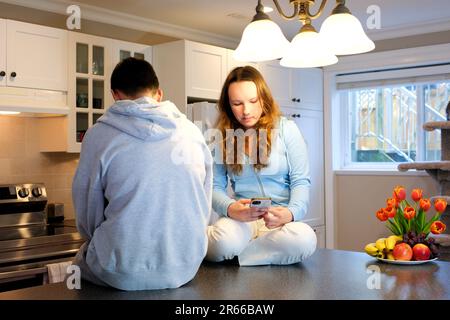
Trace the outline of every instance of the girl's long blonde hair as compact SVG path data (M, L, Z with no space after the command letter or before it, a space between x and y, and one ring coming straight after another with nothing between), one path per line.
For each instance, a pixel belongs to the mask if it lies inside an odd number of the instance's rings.
M259 149L257 155L257 160L253 167L257 170L260 170L268 165L267 160L271 152L272 140L272 130L279 121L281 114L279 107L274 100L270 90L260 72L256 69L250 66L238 67L232 70L227 77L222 88L220 98L218 102L219 114L216 126L222 134L223 140L221 141L223 153L223 161L233 173L240 174L243 168L243 164L237 162L238 156L243 154L244 150L237 150L237 146L236 137L231 137L227 144L227 139L226 130L237 130L239 129L246 130L235 117L232 111L228 93L229 87L233 82L250 81L256 84L258 98L262 108L262 114L254 129L257 131L257 147L262 143L266 143L266 154L260 154ZM266 129L267 137L267 141L261 142L261 136L260 131ZM229 159L233 159L230 164ZM233 147L227 149L227 146Z

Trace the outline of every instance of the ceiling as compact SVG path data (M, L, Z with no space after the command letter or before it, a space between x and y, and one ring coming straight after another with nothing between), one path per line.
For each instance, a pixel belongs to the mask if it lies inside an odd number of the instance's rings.
M238 42L243 30L254 15L257 0L129 0L125 1L119 0L44 0L48 2L55 2L67 4L79 3L82 9L102 8L103 12L118 13L124 15L136 16L138 20L147 19L181 27L193 31L197 31L205 35L220 37L232 42ZM369 35L374 40L410 35L450 30L450 0L347 0L346 5L363 24L366 29L366 22L370 16L367 12L368 6L375 5L380 8L381 28L377 30L367 30ZM274 21L278 23L289 40L296 34L300 27L300 21L284 21L276 11L272 0L263 0L264 5L273 7L275 11L269 14ZM335 0L329 0L321 17L312 23L318 31L322 22L329 15L335 4ZM290 14L292 10L288 0L279 0L286 14ZM311 12L316 12L321 0L316 0L316 4L312 8Z

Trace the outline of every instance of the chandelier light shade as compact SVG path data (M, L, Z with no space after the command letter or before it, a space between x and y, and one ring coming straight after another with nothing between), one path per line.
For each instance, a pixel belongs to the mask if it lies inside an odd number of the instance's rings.
M234 52L234 58L239 61L250 61L255 62L272 60L280 58L284 55L289 45L289 41L285 37L277 24L270 20L265 19L254 21L247 26L244 30L240 44Z
M348 13L340 13L338 14L333 14L326 19L321 26L320 33L324 41L328 43L330 48L335 55L344 55L357 54L372 51L375 47L374 42L368 38L363 29L361 24L357 18Z
M254 62L274 60L281 58L280 64L287 67L300 68L320 67L330 65L338 62L337 55L346 55L363 53L375 49L375 44L367 37L359 20L353 16L345 5L345 0L336 0L336 5L331 14L324 22L318 34L312 25L312 20L317 18L321 15L328 0L321 0L319 10L313 15L310 11L310 6L315 6L316 0L289 0L289 4L293 6L294 12L289 16L284 13L277 0L273 0L279 14L286 20L298 19L303 26L290 44L280 29L263 11L264 7L259 0L256 9L256 14L251 22L244 30L240 43L234 54L234 58L239 61Z
M264 7L259 0L256 9L256 14L254 17L252 22L245 28L239 45L233 54L234 58L239 61L248 61L255 62L272 60L281 58L286 51L289 45L289 41L284 36L279 26L270 19L268 15L264 13Z
M325 66L334 64L338 62L338 58L331 51L321 37L321 35L314 30L309 31L302 31L294 37L287 52L281 60L279 64L286 67L299 68L309 68Z

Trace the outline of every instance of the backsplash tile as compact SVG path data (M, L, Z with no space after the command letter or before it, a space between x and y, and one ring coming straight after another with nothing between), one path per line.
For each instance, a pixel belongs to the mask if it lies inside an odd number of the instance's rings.
M71 186L73 177L78 164L79 154L61 153L43 153L39 152L39 140L37 118L16 116L0 116L0 184L32 182L40 182L44 183L47 189L48 197L48 202L55 202L64 203L65 215L67 219L74 218L74 212L71 194Z

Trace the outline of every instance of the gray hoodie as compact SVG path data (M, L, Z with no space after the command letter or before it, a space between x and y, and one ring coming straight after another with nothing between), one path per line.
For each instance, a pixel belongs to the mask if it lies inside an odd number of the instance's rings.
M192 123L169 101L159 103L147 96L133 101L125 100L116 102L84 136L79 164L73 182L73 198L79 232L87 240L78 253L74 263L80 265L82 277L100 284L105 284L124 290L136 290L176 288L191 280L195 275L206 253L207 245L206 230L210 215L212 180L212 161L210 152L199 129Z

